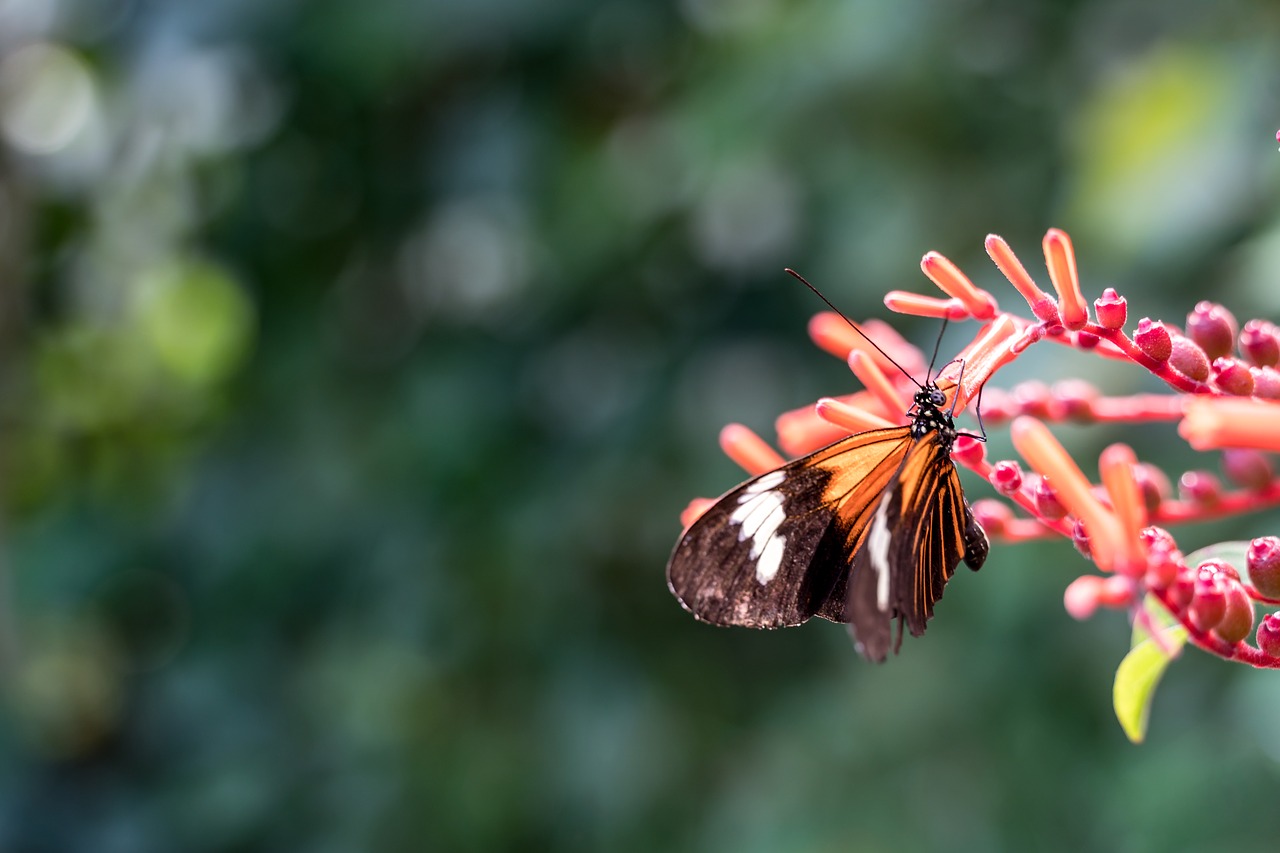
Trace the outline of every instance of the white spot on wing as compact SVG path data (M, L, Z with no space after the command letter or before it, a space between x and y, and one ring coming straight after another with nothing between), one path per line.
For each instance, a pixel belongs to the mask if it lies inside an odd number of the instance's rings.
M784 481L785 475L778 470L762 476L747 487L739 498L739 505L729 517L729 523L739 525L738 541L751 541L749 558L757 561L755 573L758 582L763 585L771 581L779 571L786 544L784 538L778 534L779 527L786 518L783 496L773 490Z
M890 576L888 553L890 542L890 533L887 523L888 496L881 499L867 537L866 546L869 550L871 566L877 572L877 606L880 611L887 611L889 606Z
M779 536L772 536L756 564L756 580L763 585L771 581L776 575L780 568L785 548L785 540Z

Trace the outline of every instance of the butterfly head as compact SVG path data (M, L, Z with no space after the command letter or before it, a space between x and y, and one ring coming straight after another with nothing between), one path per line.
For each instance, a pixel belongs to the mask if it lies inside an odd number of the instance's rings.
M947 399L945 394L936 384L929 382L919 389L914 395L911 413L912 419L911 429L913 437L920 438L930 432L936 431L941 442L949 448L950 444L955 438L954 422L949 412L943 409Z

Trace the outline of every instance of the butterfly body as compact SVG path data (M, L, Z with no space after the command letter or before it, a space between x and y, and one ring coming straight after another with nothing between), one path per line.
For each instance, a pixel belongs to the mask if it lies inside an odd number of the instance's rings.
M889 652L894 619L914 634L922 634L946 583L961 560L975 570L984 562L989 544L965 500L950 452L958 435L943 392L930 381L915 394L908 425L858 433L755 478L726 493L683 533L667 565L668 585L683 606L697 618L711 624L769 628L797 625L814 616L849 624L859 650L871 660L883 660Z

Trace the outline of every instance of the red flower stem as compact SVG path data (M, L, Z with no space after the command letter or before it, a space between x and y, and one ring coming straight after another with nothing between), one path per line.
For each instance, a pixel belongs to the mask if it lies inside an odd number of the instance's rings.
M1172 369L1167 362L1159 362L1147 355L1120 329L1108 329L1091 323L1083 330L1090 332L1120 348L1130 359L1142 366L1175 389L1189 394L1219 394L1211 385L1191 379Z
M1259 489L1241 490L1224 494L1211 504L1199 504L1185 501L1165 500L1151 515L1151 522L1175 524L1199 521L1260 510L1280 504L1280 478Z
M1052 520L1044 518L1039 514L1033 501L1020 490L1011 495L1006 496L1020 506L1040 524L1046 528L1070 539L1072 535L1072 526L1070 516L1064 519ZM962 461L961 464L988 481L993 469L992 465L985 459L975 462ZM1033 538L1024 535L1024 539Z
M1181 616L1168 599L1166 591L1151 589L1151 593L1188 633L1188 638L1192 644L1206 652L1218 657L1248 664L1257 668L1280 669L1280 657L1273 657L1242 641L1234 645L1226 643L1209 633L1198 630L1185 616Z

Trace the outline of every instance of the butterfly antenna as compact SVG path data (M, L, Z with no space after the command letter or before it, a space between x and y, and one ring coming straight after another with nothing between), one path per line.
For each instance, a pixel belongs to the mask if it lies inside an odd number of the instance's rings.
M942 325L937 339L935 343L935 348L929 364L929 369L927 375L932 382L933 367L936 362L937 357L940 350L940 345L949 321L949 318L944 317ZM963 361L962 363L962 372L963 370Z
M918 387L924 387L913 377L886 352L877 344L856 324L845 315L826 297L813 285L797 272L787 267L784 271L795 278L806 286L815 294L833 311L843 319L856 332L862 337L878 352L882 355L901 372L914 384ZM935 359L938 349L935 347ZM932 370L932 361L930 367Z

